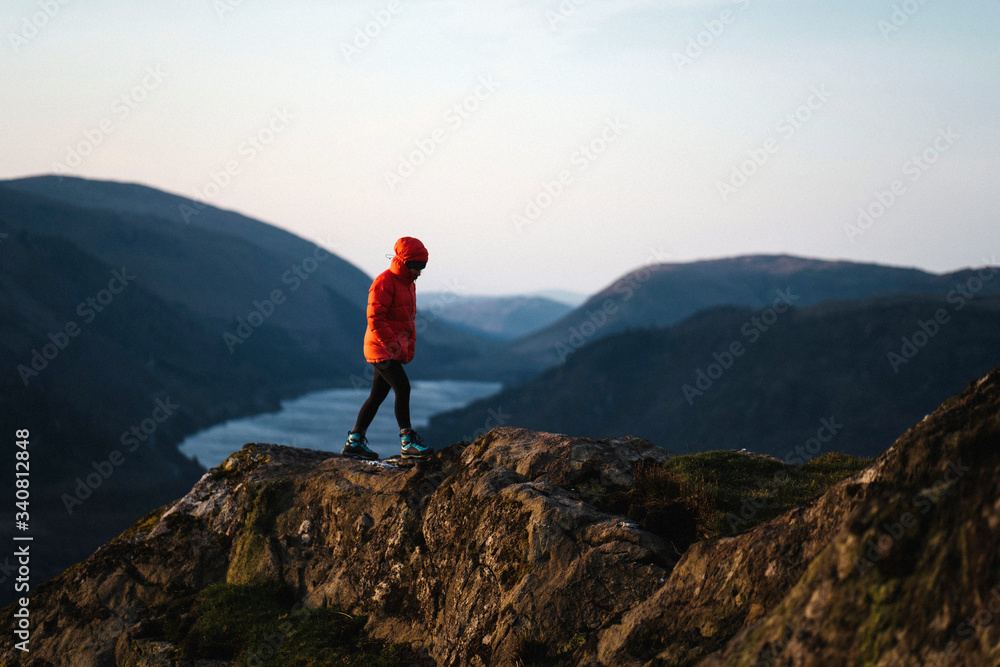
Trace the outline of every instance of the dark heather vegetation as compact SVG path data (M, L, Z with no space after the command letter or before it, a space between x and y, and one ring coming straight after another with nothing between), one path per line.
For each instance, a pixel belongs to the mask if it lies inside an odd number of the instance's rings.
M642 527L668 540L678 556L693 542L706 539L735 536L818 498L833 485L871 465L872 460L831 452L812 459L803 464L786 464L771 457L732 451L714 451L675 457L663 463L640 461L635 465L634 484L631 488L606 492L594 497L598 506L634 520Z
M327 608L307 608L297 602L291 588L281 582L268 581L242 584L221 583L213 585L196 594L179 597L170 612L144 625L141 633L169 641L176 647L168 658L175 660L223 660L237 666L274 667L362 666L433 665L408 646L373 640L365 631L366 618Z

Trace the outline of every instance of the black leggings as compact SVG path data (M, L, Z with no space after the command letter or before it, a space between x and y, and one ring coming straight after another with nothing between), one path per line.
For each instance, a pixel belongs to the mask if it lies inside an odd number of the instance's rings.
M374 372L373 382L370 394L360 410L353 432L364 433L373 421L380 406L388 395L390 388L395 392L395 416L400 429L411 428L409 408L410 384L402 363L398 359L373 364Z

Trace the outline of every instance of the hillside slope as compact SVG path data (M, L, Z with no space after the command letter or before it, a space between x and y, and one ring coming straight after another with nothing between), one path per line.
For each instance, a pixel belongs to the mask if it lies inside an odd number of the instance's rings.
M145 288L165 301L183 304L219 331L217 347L224 355L240 351L244 340L259 328L282 329L304 350L335 349L363 333L363 311L368 285L364 284L356 294L347 295L332 286L340 282L364 283L364 274L325 250L297 238L298 254L292 254L280 245L269 248L232 234L135 213L83 207L20 191L0 182L0 221L9 234L22 230L64 240L112 267L127 267ZM245 333L239 330L241 320L248 322L261 315L265 320ZM281 303L275 303L274 291L281 291ZM260 222L247 227L269 228ZM239 340L224 338L224 332Z
M450 442L474 434L492 414L504 414L507 423L533 429L599 437L628 432L680 453L722 448L746 449L783 458L815 455L831 449L864 456L876 456L903 431L964 385L968 377L979 376L997 364L1000 345L1000 299L983 291L971 298L891 297L863 301L833 302L786 310L781 313L724 308L703 312L669 328L625 332L593 343L531 381L449 413L435 416L423 434L434 442ZM938 324L935 316L943 313L945 321Z
M665 467L670 454L638 439L586 440L509 428L495 430L473 443L449 448L420 463L351 461L332 454L252 443L204 476L186 497L152 514L78 566L36 589L31 599L34 628L30 655L4 647L3 664L158 664L175 659L210 658L282 665L305 656L287 652L324 617L319 608L366 616L365 637L404 644L438 665L578 664L595 665L854 665L995 664L1000 651L1000 632L984 613L1000 585L996 536L1000 520L1000 373L997 368L912 428L872 465L834 485L818 499L759 524L750 495L746 533L694 543L680 554L669 546L670 525L656 534L604 508L603 497L636 488L639 471ZM272 619L273 629L242 639L207 623L226 612ZM275 591L265 606L258 607L262 589ZM14 606L6 608L3 623L13 623ZM313 644L309 656L325 655Z
M190 228L207 231L215 235L245 242L269 254L282 256L289 266L313 255L316 245L284 230L244 215L135 183L103 181L66 176L38 176L0 182L0 187L58 202L80 209L113 214L123 218L163 221L158 230L173 229L182 234ZM324 271L313 277L356 306L364 308L370 279L360 269L334 254L323 260ZM56 222L57 226L46 229L48 233L59 233L106 260L126 261L136 263L115 240L114 236L101 238L87 232L87 225L63 226ZM186 267L182 264L174 267L164 266L157 269L165 271L173 269L177 272L168 283L174 283ZM284 265L279 276L289 267Z
M181 304L164 301L138 280L132 281L129 267L111 267L63 240L21 230L4 240L0 263L0 406L5 430L29 429L35 446L31 455L32 517L38 529L38 555L32 563L38 576L51 576L84 557L148 511L183 493L204 471L177 452L175 445L186 435L218 421L277 408L282 397L321 381L316 366L296 358L296 345L279 330L260 330L241 355L217 354L219 330ZM5 515L1 534L10 538L12 514ZM8 601L11 589L4 585L4 599Z

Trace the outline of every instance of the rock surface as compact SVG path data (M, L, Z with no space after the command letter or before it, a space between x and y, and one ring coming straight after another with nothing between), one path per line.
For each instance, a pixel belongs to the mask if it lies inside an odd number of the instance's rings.
M586 440L501 428L469 445L449 447L425 462L363 462L328 453L252 443L204 476L184 498L35 592L32 603L36 627L28 664L78 665L153 664L169 650L161 643L128 639L139 634L141 622L169 613L172 598L219 582L242 583L278 579L287 582L307 606L328 606L368 616L371 636L396 642L421 644L440 665L509 664L524 639L535 639L556 650L579 634L590 635L656 591L673 564L661 540L626 520L597 510L572 489L629 485L633 463L642 459L667 460L668 452L639 439Z
M526 641L571 665L998 665L1000 654L1000 371L993 371L910 430L866 470L834 486L819 499L735 537L697 542L677 558L664 540L591 502L603 491L630 486L636 461L666 461L671 455L643 440L628 438L597 441L509 428L496 429L473 443L448 447L425 461L360 462L333 454L252 443L204 476L182 500L141 523L32 595L33 640L31 656L4 649L3 664L66 665L167 665L171 646L141 630L152 620L169 616L177 597L219 582L283 581L307 607L331 607L367 616L371 636L417 646L438 665L517 665Z

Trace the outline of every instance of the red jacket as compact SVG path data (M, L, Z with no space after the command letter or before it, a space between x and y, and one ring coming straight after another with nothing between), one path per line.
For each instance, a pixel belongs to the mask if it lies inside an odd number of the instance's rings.
M406 260L428 261L428 253L423 244L415 238L403 237L398 240L394 247L395 254L389 269L376 277L369 291L367 314L367 328L364 341L364 355L367 361L372 363L393 359L407 364L413 359L415 348L415 326L416 304L414 280L405 264Z

